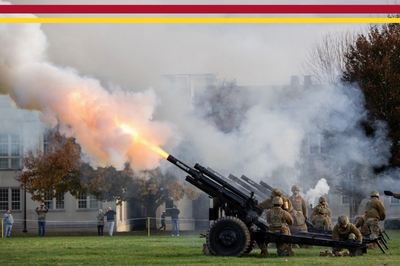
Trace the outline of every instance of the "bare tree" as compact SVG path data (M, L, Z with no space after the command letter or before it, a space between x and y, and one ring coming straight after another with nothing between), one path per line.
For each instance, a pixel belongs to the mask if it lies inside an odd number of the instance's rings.
M350 46L354 44L357 38L358 34L354 32L346 31L348 32L330 32L318 40L308 51L305 57L301 62L300 71L301 75L310 75L313 77L313 81L318 84L337 84L340 80L337 76L341 76L345 68L344 55L350 51Z

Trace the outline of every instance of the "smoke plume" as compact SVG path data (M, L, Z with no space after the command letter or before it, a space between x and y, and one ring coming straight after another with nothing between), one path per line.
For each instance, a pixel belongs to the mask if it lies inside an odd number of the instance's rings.
M125 162L130 160L134 169L155 169L159 164L160 156L152 151L141 142L136 141L136 137L144 138L155 146L162 146L167 143L179 143L173 125L168 122L157 121L153 120L153 114L160 101L153 89L150 88L142 92L137 93L125 91L117 86L103 88L98 80L90 77L80 76L77 70L70 68L63 68L46 61L46 49L48 45L46 37L38 24L0 24L0 93L9 95L18 107L23 109L41 111L40 119L44 124L52 126L60 125L61 132L67 136L75 137L93 167L113 165L118 168L122 167ZM129 128L134 130L134 134L126 132L122 128Z

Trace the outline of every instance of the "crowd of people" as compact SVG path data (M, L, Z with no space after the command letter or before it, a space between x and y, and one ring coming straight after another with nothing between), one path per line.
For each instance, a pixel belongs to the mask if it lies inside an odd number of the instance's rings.
M357 217L355 224L350 223L349 218L344 214L340 215L336 224L332 226L332 213L328 206L326 198L322 196L319 199L318 204L313 209L309 216L308 213L307 204L305 199L299 195L300 189L299 185L294 185L291 190L293 194L289 198L284 197L282 192L279 188L273 189L269 198L258 204L261 209L267 210L266 216L270 231L277 232L288 235L292 232L296 232L300 231L307 232L307 223L311 223L313 228L325 230L332 230L332 239L338 241L357 241L362 242L363 234L372 239L377 238L382 231L378 223L386 218L386 211L384 205L379 199L379 192L375 190L371 192L370 199L365 206L365 214L361 216ZM294 256L291 244L276 244L278 256ZM257 243L261 250L260 256L271 256L268 252L268 243L258 241ZM400 194L393 193L390 191L385 191L386 195L400 198ZM342 252L342 249L332 249L333 254ZM306 245L300 245L301 249L311 247ZM369 248L376 249L374 242Z

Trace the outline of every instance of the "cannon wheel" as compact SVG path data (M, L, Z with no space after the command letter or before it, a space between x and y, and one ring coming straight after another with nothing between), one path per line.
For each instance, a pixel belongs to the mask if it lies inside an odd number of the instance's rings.
M210 227L207 233L207 245L211 253L218 256L242 256L249 248L251 240L249 229L247 227L241 220L235 217L222 217L214 222Z
M255 240L251 238L250 243L248 249L243 253L247 254L251 252L254 248L256 244L256 240ZM251 232L255 229L254 228L252 225L249 229L250 233Z
M256 240L251 240L248 248L244 253L247 254L251 252L254 248L256 244Z

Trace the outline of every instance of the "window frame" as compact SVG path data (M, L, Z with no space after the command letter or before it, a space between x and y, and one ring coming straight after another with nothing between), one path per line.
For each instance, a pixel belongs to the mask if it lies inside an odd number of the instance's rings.
M0 161L1 161L5 162L6 160L7 167L3 167L1 163L0 165L0 169L22 169L22 142L21 135L17 134L0 134ZM4 153L1 152L4 151Z
M79 195L77 201L77 210L95 210L101 208L101 201L96 200L94 196L89 194L90 193L83 192L85 193L79 193ZM91 203L96 202L98 203L96 204L94 205L96 206L92 206L93 204ZM86 207L81 207L81 206L85 206Z
M0 197L0 211L4 211L4 212L8 209L10 209L12 211L21 211L22 209L22 202L23 198L22 197L22 193L21 188L13 187L0 187L0 190L4 190L7 191L7 199L5 202L2 197L1 199ZM16 196L14 192L17 192L18 190L17 197L19 199L14 199L14 196ZM3 206L7 206L6 209L2 209ZM19 207L17 208L12 208L16 205L15 204Z
M62 204L62 208L58 207L59 205L60 207L57 197L51 197L51 198L45 195L50 192L46 192L44 196L44 202L46 206L49 210L54 211L65 210L65 194L62 195L61 199Z

